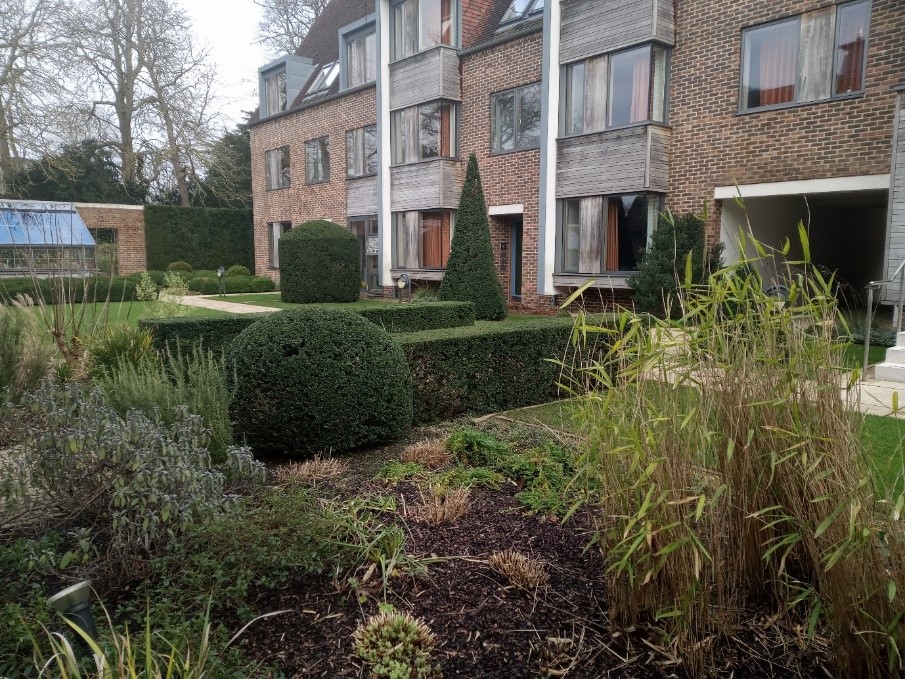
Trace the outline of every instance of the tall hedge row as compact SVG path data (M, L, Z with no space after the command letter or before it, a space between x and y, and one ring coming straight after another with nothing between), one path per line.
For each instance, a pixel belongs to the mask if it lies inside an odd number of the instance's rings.
M186 261L195 269L216 269L221 266L228 267L237 263L254 270L254 249L252 211L248 209L234 209L148 205L144 209L147 267L153 270L165 270L170 263L177 261Z
M361 256L358 238L347 229L333 222L325 220L312 220L292 229L279 239L280 283L281 297L284 302L305 304L316 303L346 303L358 300L361 290Z

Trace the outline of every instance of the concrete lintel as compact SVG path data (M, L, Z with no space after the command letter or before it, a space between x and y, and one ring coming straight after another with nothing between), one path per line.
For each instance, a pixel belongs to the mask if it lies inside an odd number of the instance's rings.
M736 198L740 194L744 198L798 195L807 195L866 191L889 190L890 184L890 173L880 175L871 175L768 183L753 184L734 186L719 186L714 189L714 200L730 200Z

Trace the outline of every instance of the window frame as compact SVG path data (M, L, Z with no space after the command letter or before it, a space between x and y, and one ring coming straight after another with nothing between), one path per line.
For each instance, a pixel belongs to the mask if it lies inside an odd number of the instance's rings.
M390 117L390 139L391 166L396 167L440 160L458 160L461 152L460 145L461 119L460 112L460 103L449 99L436 99L434 100L392 111ZM449 105L451 112L451 118L449 131L451 154L423 157L422 131L423 107ZM399 149L404 157L408 146L403 137L400 142L400 129L403 133L406 128L406 112L415 109L417 138L413 143L413 148L417 149L417 158L408 158L398 159Z
M391 217L391 228L392 248L391 269L399 271L444 271L448 265L448 260L456 226L457 211L453 209L443 208L432 209L393 211ZM424 265L424 254L423 241L425 234L424 218L425 214L436 214L441 215L440 229L443 229L443 214L448 218L449 241L446 248L447 265L442 267L429 267ZM418 266L412 267L401 265L399 261L401 252L400 247L407 245L409 241L407 237L407 216L411 211L418 214L418 235L419 249ZM408 251L405 250L407 260ZM401 237L399 231L403 232Z
M860 98L866 94L867 69L870 46L870 31L873 20L873 0L850 0L830 6L835 13L834 18L833 40L830 54L824 55L830 62L830 70L829 97L811 100L800 100L801 80L801 25L802 17L810 12L801 12L792 16L743 27L740 36L738 100L736 115L746 115L824 103L831 101ZM752 32L769 27L794 22L798 25L798 34L796 42L797 54L794 97L792 101L762 106L746 107L746 89L745 67L747 55L747 38ZM838 49L839 29L838 13L841 8L859 4L868 4L869 26L865 40L864 55L862 66L862 89L856 92L836 93L836 57Z
M450 28L451 38L450 43L440 43L427 47L422 47L421 16L421 0L392 0L390 7L390 63L397 62L440 47L446 47L454 49L460 48L461 42L460 0L448 0L450 4L451 24ZM396 29L396 8L402 6L411 1L415 4L415 10L412 14L415 27L415 40L414 51L406 54L404 34L401 41L403 54L398 54L399 50ZM406 11L402 9L403 17Z
M305 154L305 180L306 185L312 185L329 183L331 170L329 136L326 135L308 140L304 143ZM312 179L309 170L308 148L316 148L318 157L322 162L316 164L322 168L324 155L326 159L324 177L317 179Z
M543 12L546 4L545 0L526 0L526 8L514 16L509 16L513 11L513 6L517 0L511 0L508 7L501 20L499 26L506 27L512 24L535 17Z
M288 144L264 151L265 173L265 183L266 191L271 191L284 190L291 187L291 163L290 148ZM274 186L274 178L271 169L271 162L270 160L271 154L281 153L280 169L278 185ZM285 172L282 164L285 158Z
M342 66L345 66L345 73L341 73L342 89L351 89L368 85L376 81L379 68L377 37L375 24L371 23L363 28L348 33L342 36L344 52ZM361 40L365 50L364 64L367 71L367 40L371 36L374 41L374 69L373 78L369 79L366 72L364 82L352 83L353 69L351 55L352 47L357 41Z
M268 237L268 268L274 270L279 270L279 259L278 242L288 231L292 229L292 221L288 220L282 220L278 221L267 221ZM274 229L277 225L281 228L281 234L274 240Z
M378 172L379 162L377 158L379 154L379 144L377 138L376 123L358 128L354 128L346 131L345 135L346 145L346 179L355 179L376 176ZM350 135L352 135L353 143L357 143L358 133L360 130L361 147L356 149L356 152L361 153L363 172L362 174L352 174L351 165L349 161L349 143ZM367 137L367 130L372 129L375 143L374 150L375 163L373 171L368 172Z
M542 128L536 145L521 146L519 142L521 137L519 123L521 111L522 91L530 87L540 87L540 108L539 115L541 115L543 104L543 90L541 81L536 81L512 88L491 93L490 98L490 152L492 156L509 154L538 149L541 147L541 141L543 134ZM497 97L513 94L513 138L514 148L506 150L495 148L495 135L496 105Z
M261 81L264 88L264 95L263 100L267 105L268 101L267 90L268 92L268 84L273 78L277 78L281 85L278 95L280 99L279 111L271 111L268 106L266 111L263 113L262 118L270 117L284 112L288 110L290 104L288 94L287 70L285 64L283 64L266 72L261 75Z

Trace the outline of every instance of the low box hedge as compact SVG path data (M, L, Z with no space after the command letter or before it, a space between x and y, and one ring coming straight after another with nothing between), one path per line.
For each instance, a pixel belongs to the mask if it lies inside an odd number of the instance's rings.
M200 342L206 347L218 352L226 348L229 343L247 327L270 314L249 314L218 317L185 317L165 319L143 319L139 321L139 327L151 333L156 347L163 348L168 344L188 347Z
M273 280L265 277L255 276L233 276L223 278L226 294L254 293L271 292L275 290L276 286ZM194 277L189 279L187 288L191 291L209 295L215 295L220 293L220 282L216 275L209 277Z
M35 300L38 295L48 304L59 303L59 291L64 289L69 302L77 303L88 302L103 302L109 297L110 302L131 301L135 299L135 281L123 276L102 276L96 277L46 278L37 279L29 277L7 278L0 278L0 302L7 303L21 293Z
M411 370L413 387L413 422L420 424L448 419L464 413L483 414L541 403L555 398L561 369L547 359L562 358L566 353L573 324L572 318L547 318L530 319L517 324L483 322L471 327L398 334L393 337L401 344Z
M366 319L392 333L420 331L471 326L475 324L475 310L472 302L416 302L407 304L389 304L352 310Z

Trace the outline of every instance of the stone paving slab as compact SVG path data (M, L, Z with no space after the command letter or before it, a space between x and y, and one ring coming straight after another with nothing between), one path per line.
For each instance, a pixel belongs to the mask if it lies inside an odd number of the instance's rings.
M860 398L857 404L858 408L862 413L875 415L888 416L905 419L905 384L897 382L891 382L873 379L863 381L856 388L860 389ZM898 399L898 410L894 410L893 405L896 398ZM846 390L843 390L842 395L846 397Z
M224 298L214 298L198 296L183 296L179 302L184 305L240 314L271 313L281 310L277 308L237 303L228 301L228 297Z

